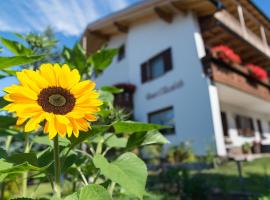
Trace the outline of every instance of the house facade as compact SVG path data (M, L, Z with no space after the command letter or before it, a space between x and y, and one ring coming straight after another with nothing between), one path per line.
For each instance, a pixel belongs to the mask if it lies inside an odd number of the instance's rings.
M172 144L176 145L184 141L190 141L196 154L203 154L209 148L215 148L218 155L223 156L240 152L245 143L264 145L265 152L270 142L270 86L267 80L254 78L245 64L250 63L264 67L270 66L270 52L267 41L270 36L269 32L270 25L269 21L251 2L244 0L235 1L231 0L180 0L146 0L102 19L89 25L82 38L82 43L89 55L105 44L110 48L119 48L119 54L108 69L96 80L98 86L113 85L124 87L125 92L116 98L124 105L128 105L133 111L134 118L139 121L169 125L174 128L163 131ZM213 48L222 44L230 48L241 57L241 62L236 63L222 57L217 52L213 52ZM129 91L129 85L135 86L136 90Z

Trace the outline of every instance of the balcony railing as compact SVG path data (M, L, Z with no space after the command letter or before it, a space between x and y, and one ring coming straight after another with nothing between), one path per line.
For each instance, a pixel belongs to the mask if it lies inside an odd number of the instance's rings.
M262 36L263 37L260 37L248 28L245 24L244 20L243 15L240 14L242 20L238 21L235 17L225 10L222 10L214 14L214 17L221 23L229 29L236 34L241 37L263 53L270 57L270 50L268 45L267 42L263 26L261 26Z
M258 97L267 101L270 101L270 86L269 81L262 81L257 79L251 75L246 67L236 64L230 64L223 61L212 56L211 56L209 61L207 65L208 67L207 73L209 74L213 81L219 83L232 87L241 91L252 95Z

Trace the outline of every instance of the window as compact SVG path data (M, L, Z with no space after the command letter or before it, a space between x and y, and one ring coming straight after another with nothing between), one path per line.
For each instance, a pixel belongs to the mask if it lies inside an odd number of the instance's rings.
M119 62L125 58L125 45L123 45L119 48L118 53L117 61Z
M221 112L221 118L222 122L223 132L224 136L226 137L230 136L228 134L228 127L227 116L225 112Z
M174 129L175 124L174 123L174 116L173 107L168 107L170 108L167 108L153 112L148 114L148 119L149 123L164 125L172 127L173 128L161 130L162 133L165 134L174 134L175 132L175 127Z
M142 83L149 81L161 76L172 69L172 62L171 49L168 49L164 51L145 62L141 65L141 75Z
M257 122L258 130L261 136L262 134L263 136L263 131L261 121L260 119L257 119Z
M236 123L236 127L238 130L238 134L242 136L249 137L253 137L254 135L254 126L252 118L244 116L238 115L237 114L235 119Z

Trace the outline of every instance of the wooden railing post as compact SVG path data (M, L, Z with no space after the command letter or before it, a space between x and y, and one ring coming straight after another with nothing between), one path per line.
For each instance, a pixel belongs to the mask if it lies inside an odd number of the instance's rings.
M260 29L262 40L265 46L266 51L267 51L268 53L269 49L268 43L265 31L264 26L260 25Z
M247 33L245 21L244 17L243 10L242 6L238 4L237 7L239 18L243 34L244 38L248 39L247 38Z

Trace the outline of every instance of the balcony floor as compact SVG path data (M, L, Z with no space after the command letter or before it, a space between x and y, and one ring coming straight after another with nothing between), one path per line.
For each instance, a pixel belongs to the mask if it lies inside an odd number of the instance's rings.
M220 101L228 104L243 108L251 111L258 112L265 114L270 114L270 102L241 91L226 85L218 83L216 83L217 88Z

